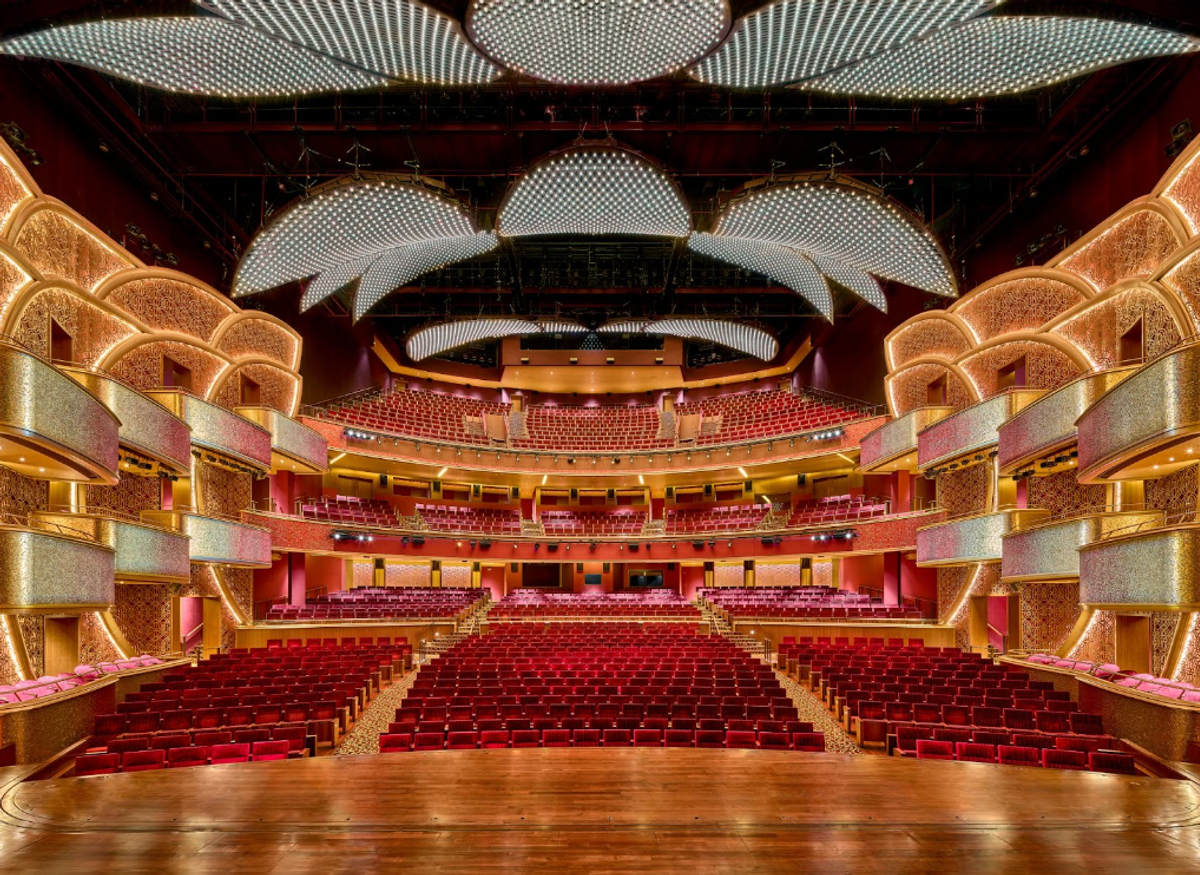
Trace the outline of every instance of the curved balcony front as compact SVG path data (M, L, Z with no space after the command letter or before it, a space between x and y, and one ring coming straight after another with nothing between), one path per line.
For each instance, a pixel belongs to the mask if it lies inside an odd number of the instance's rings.
M120 421L106 406L85 388L40 356L18 344L0 337L0 409L0 464L24 476L38 479L112 485L118 481L118 436Z
M141 514L146 520L178 531L189 538L189 557L191 562L208 563L254 568L263 568L271 566L271 536L267 529L242 522L200 514L189 510L164 510L160 511L145 511Z
M1005 582L1073 580L1080 578L1079 550L1113 532L1133 526L1161 523L1162 514L1154 511L1142 512L1100 512L1059 520L1047 521L1003 535L1001 575Z
M1183 524L1153 527L1149 525L1131 526L1080 549L1080 602L1096 609L1121 609L1135 607L1141 610L1166 609L1200 610L1200 523L1189 522Z
M1200 457L1200 341L1191 341L1167 352L1138 369L1089 407L1077 420L1079 479L1084 483L1158 478Z
M259 406L235 408L234 412L268 431L271 437L272 459L272 472L283 470L301 474L314 474L328 472L328 443L321 434L272 408Z
M15 517L2 517L0 521L0 611L24 611L35 612L108 610L114 600L114 549L89 538L85 531L36 520L21 520Z
M1073 445L1077 438L1076 422L1091 405L1136 371L1136 367L1127 367L1083 375L1027 405L999 428L998 459L1001 475L1010 475L1045 456Z
M933 424L951 415L954 411L952 407L944 406L918 407L904 415L881 426L863 437L860 446L860 466L865 474L888 473L899 470L917 471L918 434Z
M1049 517L1049 510L1002 509L997 511L956 518L919 529L916 538L918 567L950 566L999 561L1002 559L1004 536L1017 529L1031 526Z
M1013 416L1045 394L1044 390L1016 389L1002 393L963 409L932 424L918 434L917 467L923 471L957 460L964 456L988 451L998 445L998 429Z
M191 446L217 453L263 472L271 470L271 434L263 427L234 412L178 389L152 389L145 393L160 403L191 427Z
M114 575L118 583L187 583L190 579L190 550L188 537L178 530L145 520L119 517L108 511L90 512L64 512L49 511L35 513L35 518L42 522L87 533L92 539L113 549L114 553Z

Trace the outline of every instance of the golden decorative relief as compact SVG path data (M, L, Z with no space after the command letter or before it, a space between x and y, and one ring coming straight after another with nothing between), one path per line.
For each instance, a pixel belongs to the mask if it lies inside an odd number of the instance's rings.
M98 364L109 351L123 340L137 333L134 327L91 303L75 292L65 289L52 287L37 291L25 306L10 334L31 349L47 357L51 356L50 335L52 320L71 337L72 362L89 367Z
M242 405L242 375L258 384L260 395L258 404L275 409L287 417L297 409L300 384L296 376L280 368L264 363L251 363L232 367L224 376L220 385L209 400L229 410Z
M1144 354L1146 360L1153 358L1178 343L1182 337L1170 310L1160 294L1149 288L1133 288L1097 302L1055 329L1053 333L1059 335L1083 351L1097 369L1115 367L1121 364L1120 355L1121 337L1141 319Z
M892 368L897 369L911 361L924 357L937 357L952 361L970 350L972 344L957 325L945 318L925 318L908 322L891 335L888 344Z
M1118 222L1082 247L1061 260L1056 266L1069 270L1087 279L1098 291L1102 291L1124 280L1151 277L1181 244L1171 225L1161 214L1150 209L1139 209Z
M141 344L122 354L118 360L108 366L109 370L120 379L141 390L163 387L163 358L167 358L191 370L192 391L201 396L207 395L227 365L223 359L196 346L173 340L154 340Z
M1049 583L1027 582L1020 589L1021 648L1028 651L1054 653L1062 646L1081 613L1078 595L1078 582L1062 583Z
M1170 515L1197 510L1200 506L1200 463L1184 467L1163 478L1145 481L1145 502L1147 506L1163 511Z
M170 640L172 588L164 585L117 586L112 613L121 631L136 652L165 657L173 650Z
M287 369L296 370L299 362L299 340L285 328L268 319L249 315L243 315L230 323L227 329L223 330L214 346L233 359L250 358L269 358Z
M1066 470L1044 477L1030 477L1028 483L1028 507L1049 510L1053 516L1059 517L1080 513L1105 505L1106 492L1104 485L1084 485L1079 482L1073 470Z
M1023 340L998 344L964 358L959 364L973 382L981 399L991 398L1003 390L998 384L998 374L1001 369L1012 364L1023 357L1025 361L1025 377L1024 386L1031 389L1056 389L1081 375L1081 369L1066 353L1045 343L1029 340Z
M954 308L955 314L967 322L982 342L1010 333L1034 331L1086 299L1079 290L1060 280L1039 276L1020 277L983 288L963 298Z
M1189 629L1185 646L1175 673L1174 679L1194 684L1200 684L1200 630L1200 613L1193 613L1189 622Z
M1099 664L1115 662L1115 615L1113 611L1099 610L1093 614L1092 619L1080 640L1068 656L1073 659L1091 661Z
M1162 283L1176 293L1183 302L1192 323L1191 329L1192 333L1200 332L1200 249L1196 249L1184 258L1162 277Z
M986 464L979 464L953 471L939 473L936 483L938 506L950 516L957 516L983 512L987 509L989 482L991 475L990 466Z
M0 232L4 229L9 220L28 199L35 194L21 177L16 168L20 166L19 161L12 157L6 144L0 144Z
M1178 612L1156 612L1151 615L1151 672L1161 677L1166 670L1169 653L1182 615Z
M20 290L30 283L32 279L31 275L15 260L5 250L0 249L0 329L4 326L10 306Z
M1186 218L1193 234L1200 232L1200 152L1196 152L1172 180L1165 187L1162 196L1176 206Z
M118 272L135 266L135 262L118 254L114 245L98 239L56 208L51 207L34 211L21 227L14 246L44 278L68 281L89 292L93 291L105 280Z
M110 662L123 657L113 644L96 612L86 612L80 615L80 664L95 665L101 662Z
M946 398L946 405L955 409L960 409L974 403L974 399L970 391L958 375L942 365L930 363L903 369L892 376L889 383L889 394L895 416L900 417L917 408L930 405L929 386L944 377L947 385Z
M39 677L45 674L45 626L44 617L40 615L18 615L16 618L33 678Z
M202 500L201 512L222 516L237 518L241 511L249 509L252 502L252 484L251 475L236 472L210 464L196 464L196 472L202 481L200 492Z
M155 331L168 331L186 334L206 343L210 341L220 323L236 310L235 306L217 297L214 293L179 279L160 276L129 279L114 288L104 297L107 302L122 309Z
M0 511L7 512L23 516L33 511L47 508L49 501L49 482L25 477L5 467L0 467Z

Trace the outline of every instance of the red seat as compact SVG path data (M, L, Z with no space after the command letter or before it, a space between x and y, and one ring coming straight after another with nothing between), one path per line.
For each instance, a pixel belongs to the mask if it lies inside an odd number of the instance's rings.
M209 748L201 746L171 748L167 753L167 768L182 768L203 765L207 765L209 761Z
M754 732L732 730L726 733L726 747L733 749L757 749L758 745L756 735Z
M288 758L289 746L289 741L259 741L252 744L251 756L252 762L283 760Z
M759 734L759 745L762 750L788 750L792 749L791 742L789 736L786 732L764 731Z
M989 763L996 763L996 749L994 745L969 742L959 742L955 744L956 752L956 759L960 762Z
M664 741L665 747L693 747L694 741L694 732L689 729L671 728L665 731L665 737Z
M477 733L473 731L464 731L450 732L448 736L447 749L452 750L473 750L478 748L479 744L479 739Z
M578 729L572 731L572 742L574 747L600 747L600 731L593 729Z
M121 755L121 772L133 772L164 769L165 763L165 751L161 749L153 750L137 750L127 752Z
M512 748L536 748L540 746L541 732L534 729L522 729L511 732L511 744Z
M571 743L571 731L567 729L547 729L542 732L542 743L543 747L569 747Z
M1044 768L1085 771L1089 766L1087 754L1079 751L1065 750L1054 748L1042 748L1042 764Z
M1034 747L1003 745L998 748L1000 764L1008 765L1041 766L1041 749Z
M792 737L792 745L794 750L808 752L824 752L826 748L824 734L819 732L809 732L805 733L794 733Z
M409 733L388 733L380 736L380 753L403 752L407 752L413 749L413 736Z
M918 759L937 760L955 760L955 747L953 742L921 739L916 741L916 754Z
M509 747L509 732L504 729L488 729L481 732L481 747L485 749L500 749Z
M1088 767L1090 771L1130 775L1138 775L1134 757L1130 755L1108 751L1097 751L1088 754Z
M630 746L631 740L631 735L630 730L624 729L606 729L603 733L603 747L626 747Z
M242 743L222 743L213 745L210 749L211 761L212 765L249 762L250 745Z
M94 754L86 754L76 757L74 773L77 777L117 773L120 763L120 754L114 753L96 753Z
M415 736L414 741L413 750L418 751L425 751L442 750L444 747L444 735L440 732L418 732Z

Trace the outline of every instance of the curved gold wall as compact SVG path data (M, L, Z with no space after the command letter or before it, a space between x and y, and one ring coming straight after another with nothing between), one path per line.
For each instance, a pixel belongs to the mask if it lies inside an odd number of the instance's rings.
M275 461L274 468L286 468L304 473L324 472L328 470L328 443L321 434L269 407L236 407L234 412L255 423L270 433L272 450L284 458Z
M918 565L933 567L999 561L1002 557L1003 536L1020 526L1028 526L1050 515L1045 510L1002 510L995 512L957 518L918 530L916 540Z
M952 460L964 455L993 447L998 443L998 428L1012 416L1044 394L1042 390L1015 390L1000 394L966 408L931 425L918 434L918 466L923 470Z
M863 437L860 444L860 465L865 473L871 473L916 451L918 444L918 433L929 426L953 413L953 408L946 406L918 408L881 426ZM916 466L902 465L900 467L910 469Z
M114 550L106 545L65 535L39 530L2 526L0 530L0 610L33 609L106 610L114 601Z
M1114 536L1080 549L1080 602L1092 607L1117 606L1139 606L1186 607L1190 610L1200 609L1200 524L1189 524Z
M1093 514L1040 525L1004 534L1002 544L1002 579L1006 581L1059 580L1078 578L1080 573L1079 549L1098 540L1109 532L1140 523L1151 524L1162 519L1160 513L1149 512L1145 513L1123 513Z
M193 446L213 450L265 471L271 469L271 435L266 429L226 409L179 390L157 389L146 393L188 424L191 429L191 442Z

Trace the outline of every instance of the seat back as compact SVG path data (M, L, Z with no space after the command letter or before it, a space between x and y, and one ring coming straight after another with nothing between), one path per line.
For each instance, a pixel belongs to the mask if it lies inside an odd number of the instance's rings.
M1088 755L1082 751L1067 750L1052 748L1042 748L1042 766L1048 768L1083 771L1089 768Z
M111 774L118 771L121 756L117 753L99 753L78 756L75 761L75 775L79 777L92 775Z
M956 759L961 762L996 763L996 749L994 745L971 742L961 742L956 742Z
M253 743L251 750L251 757L253 762L282 760L288 758L289 742L285 741L260 741Z
M1134 757L1130 755L1108 751L1096 751L1088 754L1088 769L1094 772L1105 772L1118 774L1133 775L1137 774Z
M236 763L249 762L250 750L249 744L241 743L219 743L211 746L210 751L211 764Z
M918 759L951 760L955 759L955 747L953 742L923 739L916 740L916 753Z

